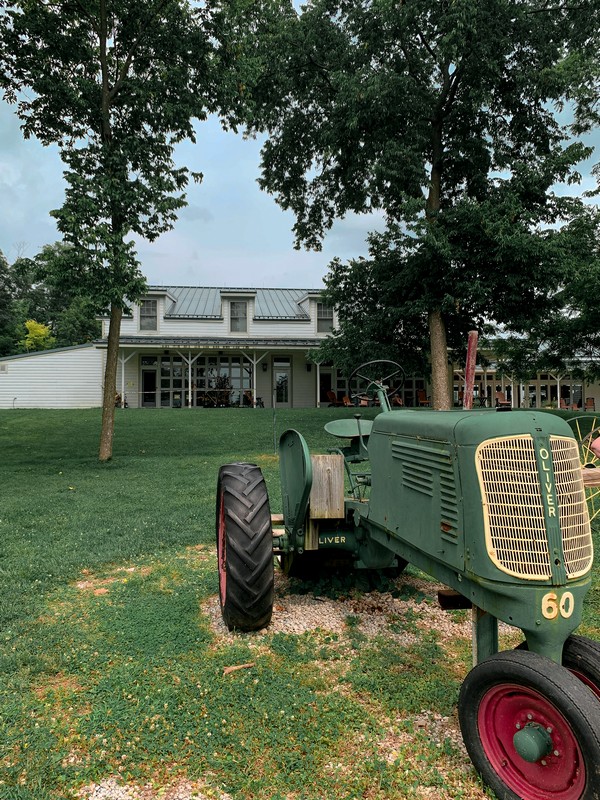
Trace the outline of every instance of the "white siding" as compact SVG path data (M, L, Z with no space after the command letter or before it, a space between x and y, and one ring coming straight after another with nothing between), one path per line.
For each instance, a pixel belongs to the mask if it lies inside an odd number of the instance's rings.
M309 305L311 317L305 320L253 320L254 300L248 298L248 329L246 333L230 333L230 299L225 299L222 304L223 319L164 319L165 303L164 298L158 298L158 331L139 331L139 305L133 307L133 317L124 317L121 324L121 336L146 336L153 338L160 336L215 338L229 338L233 337L237 340L246 338L287 339L325 338L327 334L317 333L316 301L311 300ZM107 336L107 325L102 335Z
M91 345L85 345L80 347L45 351L11 359L0 360L0 408L78 408L99 407L102 403L102 393L104 353Z
M132 355L130 351L125 351L125 358L128 358L124 366L124 377L123 374L123 365L121 357L124 351L120 350L117 368L116 387L118 394L122 393L124 382L124 391L127 401L129 407L137 407L140 405L139 398L139 368L140 358L137 352Z
M304 353L295 353L292 358L292 368L293 372L292 383L292 391L293 395L292 404L294 408L307 408L316 406L316 366L313 364L309 373L306 368L307 361Z
M265 407L272 407L272 373L271 360L270 356L266 356L257 366L257 385L256 396L261 397ZM263 371L262 363L267 363L268 368L267 371Z

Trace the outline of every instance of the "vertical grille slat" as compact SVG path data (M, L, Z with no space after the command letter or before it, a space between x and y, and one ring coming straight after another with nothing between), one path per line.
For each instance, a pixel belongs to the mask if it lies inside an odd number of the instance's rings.
M487 549L491 559L499 569L521 579L546 580L552 577L544 507L533 438L528 434L485 441L477 448L476 461L482 494ZM550 437L560 524L562 533L567 577L572 579L586 573L591 566L592 556L591 533L576 442L566 437Z
M583 482L578 448L575 441L567 438L551 437L550 440L559 510L560 525L563 532L563 547L566 571L569 578L575 578L584 574L590 569L593 559L593 548L587 504Z

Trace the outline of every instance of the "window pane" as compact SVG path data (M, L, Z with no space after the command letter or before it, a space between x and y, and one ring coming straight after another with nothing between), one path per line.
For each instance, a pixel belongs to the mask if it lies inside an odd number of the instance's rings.
M230 328L231 332L247 332L247 303L243 301L230 301Z
M140 330L157 330L157 300L143 300L140 305Z
M333 308L321 303L317 303L317 332L328 332L332 330L333 326Z
M276 398L276 402L281 403L288 403L288 385L289 377L287 372L275 372Z

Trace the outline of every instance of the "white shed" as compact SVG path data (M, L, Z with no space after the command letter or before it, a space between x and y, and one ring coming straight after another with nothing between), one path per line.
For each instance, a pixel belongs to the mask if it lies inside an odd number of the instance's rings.
M102 403L102 391L105 351L97 349L93 344L75 346L0 358L0 408L81 408L100 407Z

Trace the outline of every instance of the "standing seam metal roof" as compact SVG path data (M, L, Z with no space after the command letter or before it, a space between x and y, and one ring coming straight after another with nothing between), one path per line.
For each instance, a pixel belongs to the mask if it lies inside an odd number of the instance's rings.
M255 292L254 319L266 319L309 320L309 315L298 303L309 292L314 292L319 290L297 289L266 289L202 287L171 286L165 287L150 286L151 291L164 290L177 299L166 309L165 318L191 318L218 319L222 318L222 307L221 292L226 292L229 297L238 292L242 295L249 292Z

